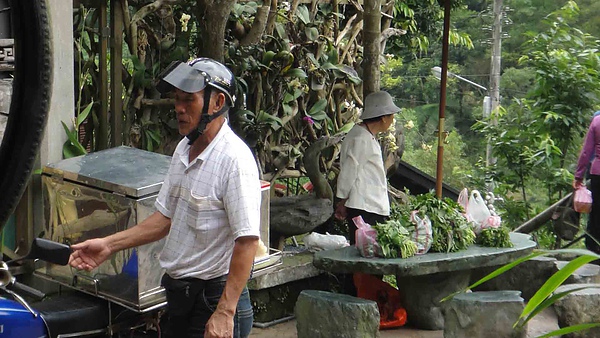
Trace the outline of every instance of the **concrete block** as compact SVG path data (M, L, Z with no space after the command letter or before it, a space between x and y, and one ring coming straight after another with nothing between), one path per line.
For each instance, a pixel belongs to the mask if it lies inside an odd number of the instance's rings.
M352 338L379 337L379 324L380 316L376 302L347 295L315 290L303 290L298 298L295 310L298 338Z
M524 300L520 296L520 291L487 291L485 292L473 292L460 294L453 298L444 309L444 338L486 337L503 338L526 338L526 329L520 330L513 329L513 325L518 319L524 307Z

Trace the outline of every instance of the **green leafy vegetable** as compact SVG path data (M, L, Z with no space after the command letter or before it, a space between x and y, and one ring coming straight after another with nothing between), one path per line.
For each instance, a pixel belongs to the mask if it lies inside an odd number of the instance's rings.
M510 239L510 235L509 234L510 230L504 226L496 228L484 228L481 232L477 237L477 244L487 247L497 247L501 248L512 247L513 245Z

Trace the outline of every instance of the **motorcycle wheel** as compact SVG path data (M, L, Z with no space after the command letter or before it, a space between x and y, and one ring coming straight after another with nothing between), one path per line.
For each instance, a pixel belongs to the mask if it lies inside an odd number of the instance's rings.
M14 50L15 60L15 68L10 111L5 132L0 145L0 230L13 212L27 185L37 156L45 127L49 108L52 76L52 54L49 19L46 4L48 0L12 0L10 4L12 25L15 42Z

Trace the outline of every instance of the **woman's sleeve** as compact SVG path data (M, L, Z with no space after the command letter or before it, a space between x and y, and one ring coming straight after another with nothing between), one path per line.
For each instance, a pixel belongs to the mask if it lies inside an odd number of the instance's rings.
M578 160L577 168L575 174L575 179L582 180L589 165L589 163L592 155L594 151L595 143L595 136L594 129L597 128L597 125L600 120L594 119L591 124L586 135L585 141Z
M358 176L360 160L360 154L365 151L365 149L361 149L363 145L362 142L357 142L357 140L346 140L348 143L341 155L340 160L340 171L337 182L337 191L336 196L341 199L345 199L349 198L350 193Z

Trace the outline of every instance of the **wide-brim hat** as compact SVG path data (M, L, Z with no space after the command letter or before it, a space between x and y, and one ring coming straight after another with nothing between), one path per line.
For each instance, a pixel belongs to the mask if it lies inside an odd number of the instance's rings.
M394 114L402 110L394 104L392 96L388 93L384 91L379 91L370 94L366 97L363 111L360 117L363 120L371 119L376 118L382 116Z

